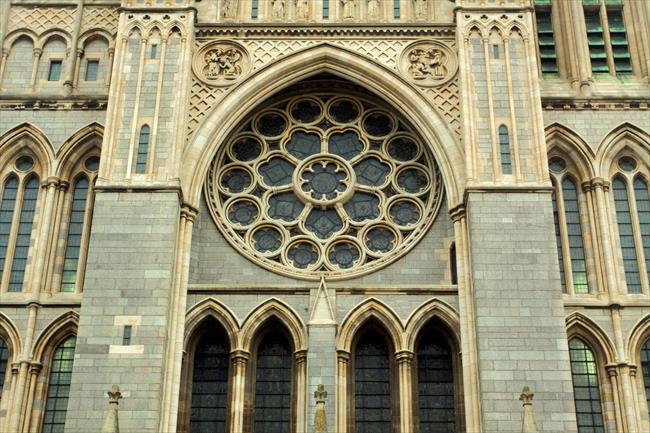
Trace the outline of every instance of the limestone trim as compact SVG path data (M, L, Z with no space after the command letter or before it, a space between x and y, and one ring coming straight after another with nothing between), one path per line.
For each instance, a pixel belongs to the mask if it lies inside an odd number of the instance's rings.
M641 348L648 341L650 341L650 314L649 314L640 319L629 334L626 346L626 351L627 359L630 360L629 371L633 396L635 413L638 425L638 431L642 432L647 431L650 426L650 407L648 407L646 392L645 384L650 378L644 376L644 370L636 367L641 365Z
M239 346L243 350L252 353L251 349L258 334L263 331L265 323L270 320L278 320L285 328L291 338L295 351L307 350L307 336L306 327L299 315L289 306L278 298L272 298L265 301L253 309L246 317L242 323L239 341Z
M238 348L238 335L240 331L240 325L234 313L225 305L213 297L209 297L196 304L189 309L186 316L185 325L185 339L184 352L187 353L191 350L188 345L191 337L200 330L206 320L213 319L225 330L231 348Z
M79 324L79 313L71 309L50 322L41 332L35 341L32 352L32 356L35 361L43 363L58 344L61 341L71 335L76 335Z
M614 344L607 334L603 331L601 327L588 317L580 312L573 312L567 316L566 320L567 334L567 341L574 337L578 337L588 344L597 356L600 362L603 366L607 364L616 363L617 358Z
M351 309L342 321L336 337L336 345L337 351L352 352L353 341L358 332L364 325L368 321L374 321L382 325L390 339L392 345L396 351L403 350L407 350L404 340L403 329L403 325L397 314L388 306L381 301L375 298L369 298L359 303L356 307Z
M22 343L20 334L12 320L8 316L1 312L0 313L0 335L5 341L8 347L9 351L8 365L15 361L22 352ZM11 377L7 374L7 378Z
M460 353L460 340L457 336L461 335L460 326L460 317L458 313L452 306L440 299L435 298L425 302L414 310L406 321L405 332L406 337L405 346L408 351L415 353L417 348L416 342L423 329L430 325L431 321L439 322L441 325L449 330L449 335L452 339L452 347L456 349L456 353Z
M545 135L548 148L548 154L550 155L555 152L561 153L571 160L575 164L580 182L581 181L595 177L595 169L593 165L595 161L595 154L589 145L575 132L561 123L555 122L545 127Z

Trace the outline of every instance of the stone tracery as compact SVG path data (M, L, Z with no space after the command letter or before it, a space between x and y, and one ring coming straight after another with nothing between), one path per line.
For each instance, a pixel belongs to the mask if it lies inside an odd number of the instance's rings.
M214 219L229 241L250 258L262 265L306 279L315 279L323 272L330 278L342 278L367 272L391 261L409 249L423 234L438 210L442 197L442 185L437 167L425 144L405 126L405 122L374 101L322 92L314 95L285 99L266 108L251 117L214 159L206 183L206 196Z

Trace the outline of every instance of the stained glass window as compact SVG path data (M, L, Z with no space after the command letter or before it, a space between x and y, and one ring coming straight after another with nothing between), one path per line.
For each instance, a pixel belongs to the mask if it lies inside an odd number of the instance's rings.
M648 282L650 285L650 195L648 191L648 185L644 179L639 176L637 176L633 184L635 194L637 211L641 238L647 274Z
M291 431L291 409L292 367L293 363L290 343L282 333L276 330L272 330L265 335L259 345L257 352L255 380L254 425L254 433L286 433Z
M590 348L581 340L577 338L572 338L569 343L572 377L578 429L578 433L605 433L603 420L598 377L596 360Z
M418 409L420 433L456 433L456 421L454 387L454 379L451 350L446 341L434 332L426 332L421 339L417 351L418 397Z
M505 125L501 125L498 130L499 140L499 146L501 158L501 169L503 174L512 174L512 166L511 159L510 142L508 129Z
M73 292L75 289L80 257L81 244L84 228L84 221L87 197L88 197L89 183L87 177L81 177L75 182L67 239L61 287L61 292Z
M42 433L64 433L65 423L70 387L72 372L76 339L75 337L69 337L58 346L53 355L47 393L47 397L43 421Z
M629 293L640 293L641 287L640 274L631 216L627 185L624 179L617 177L613 180L612 184L620 242L627 288Z
M8 364L9 352L8 347L4 339L0 337L0 396L1 396L6 376L5 377Z
M0 204L0 279L1 281L7 255L11 231L12 223L14 215L18 188L18 181L16 177L12 176L5 181L3 188Z
M229 345L225 335L217 327L213 327L199 339L195 352L192 379L192 391L190 417L190 433L217 433L226 432L226 424L228 400L228 383L230 360L229 351Z
M149 148L150 134L150 129L148 125L145 125L141 128L139 136L137 153L136 162L136 173L141 174L146 173Z
M565 221L568 240L569 255L571 260L572 280L574 292L578 294L583 294L588 293L587 275L582 230L580 219L578 196L576 185L571 179L566 178L562 181Z
M22 290L24 280L28 257L32 229L39 189L39 179L32 175L25 183L19 220L18 233L16 238L13 261L11 268L9 287L9 291L17 292Z
M354 390L355 400L354 415L355 433L392 433L392 427L391 372L388 346L383 336L372 329L362 335L356 346L354 357Z

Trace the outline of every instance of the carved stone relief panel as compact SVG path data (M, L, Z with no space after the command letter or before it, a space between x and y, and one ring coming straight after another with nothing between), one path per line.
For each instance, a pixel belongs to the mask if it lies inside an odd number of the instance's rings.
M8 30L11 31L22 28L26 28L31 30L38 34L50 29L56 28L68 32L72 31L73 20L73 15L75 11L75 7L45 7L15 6L11 8L8 26Z
M249 56L245 48L236 43L232 42L217 41L203 46L194 57L192 65L195 76L205 83L211 86L229 86L244 77L250 70L250 63Z
M458 68L458 62L456 54L450 50L449 46L437 41L428 41L424 42L416 42L408 46L402 53L399 64L401 73L417 85L427 87L438 86L444 84L450 80L456 75Z

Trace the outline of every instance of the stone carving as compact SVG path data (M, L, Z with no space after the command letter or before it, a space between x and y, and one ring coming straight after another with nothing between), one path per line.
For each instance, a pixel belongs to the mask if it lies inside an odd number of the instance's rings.
M230 19L235 18L237 12L238 0L224 0L223 5L222 14L223 18L225 18Z
M534 394L527 385L522 390L520 397L524 409L524 413L522 427L522 433L538 433L538 431L534 419L534 415L532 406L532 402Z
M283 19L285 14L285 1L283 0L274 0L272 4L272 14L274 19Z
M367 14L369 19L377 19L379 14L379 4L378 0L368 0L367 5Z
M345 19L347 19L354 18L356 2L356 0L341 0L342 5L343 17Z
M118 412L119 400L123 397L117 385L113 385L110 391L107 392L109 400L109 409L104 423L102 429L102 433L119 433L119 427Z
M435 86L449 81L456 73L458 66L457 58L453 52L445 45L437 41L423 42L413 44L403 52L400 64L402 72L416 83L425 86Z
M419 19L422 19L427 18L428 6L428 0L413 0L414 5L415 17Z
M295 0L296 13L296 17L301 20L305 20L309 18L309 0Z
M316 408L314 420L314 433L327 433L327 428L325 406L327 395L328 394L323 384L318 384L315 392L314 393L314 397L316 401Z
M447 74L447 69L445 65L447 61L446 54L439 49L435 48L430 49L415 49L411 50L408 56L410 64L408 71L414 79L425 79L431 77L438 79L445 77Z
M75 7L46 7L42 6L34 8L29 6L25 7L16 6L11 8L8 23L8 31L10 32L17 29L26 28L31 30L38 34L54 28L70 33L73 29Z
M249 67L248 57L243 48L231 42L224 42L206 45L198 52L194 59L193 64L194 72L200 79L208 84L221 86L231 84L248 71Z

